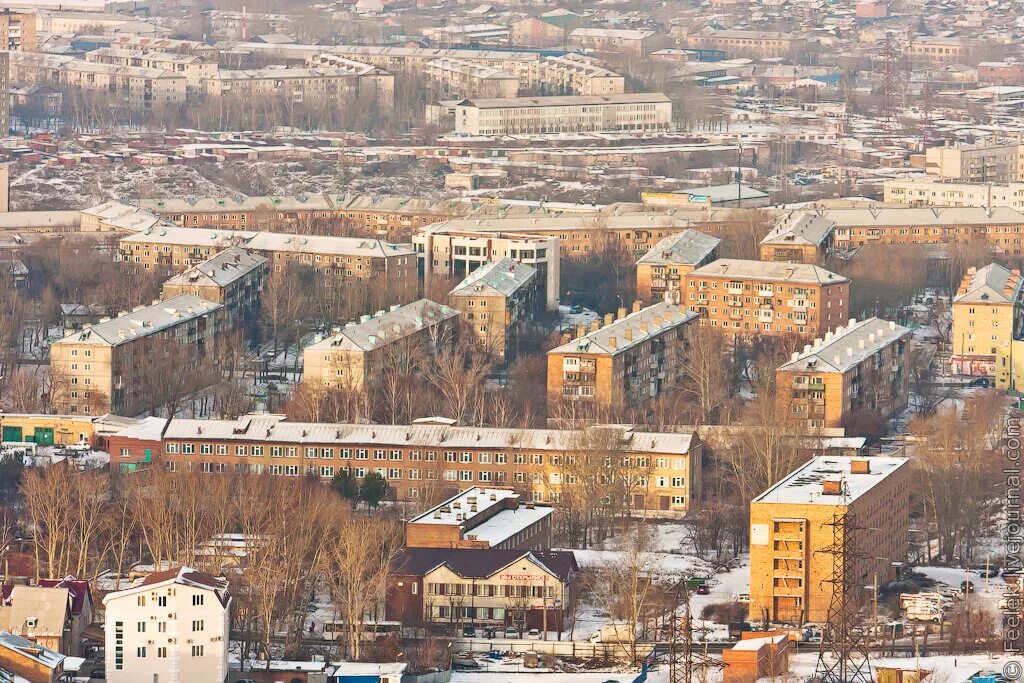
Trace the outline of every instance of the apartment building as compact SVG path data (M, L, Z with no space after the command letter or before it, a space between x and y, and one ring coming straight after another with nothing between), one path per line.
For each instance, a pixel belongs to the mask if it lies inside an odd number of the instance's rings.
M479 231L458 226L474 225L473 221L454 223L439 223L420 230L413 239L418 261L418 269L426 290L436 278L465 278L486 264L508 259L536 270L537 297L548 310L557 310L560 292L560 254L559 237L499 231Z
M476 98L509 98L518 96L520 84L519 78L513 74L491 66L477 64L471 61L448 57L443 57L426 63L424 73L430 81L439 85L443 95Z
M825 217L805 212L793 212L784 215L776 221L771 230L760 243L760 260L769 261L812 264L821 262L833 252L834 244L835 222Z
M647 29L587 28L582 27L573 30L569 33L568 42L572 45L585 49L601 52L632 55L638 57L645 57L652 51L660 47L664 47L665 36L659 37L655 31Z
M406 522L405 527L406 548L467 548L509 550L549 550L551 543L553 508L549 505L524 501L522 495L512 488L500 487L475 486L463 490Z
M80 211L81 217L80 232L104 232L127 231L133 232L140 231L157 226L161 221L159 217L138 207L124 204L114 201L109 201Z
M884 200L887 204L918 206L977 207L983 208L1007 207L1019 210L1024 209L1024 182L994 183L990 182L978 183L960 182L930 178L919 178L887 181L883 184Z
M1018 86L1024 84L1024 63L1007 61L999 62L986 61L978 63L977 70L979 84L992 85L1005 85Z
M625 92L625 77L604 67L592 57L573 53L558 56L552 55L545 56L534 62L525 63L524 72L519 75L521 81L525 78L527 87L541 95L574 95L591 96L618 95Z
M603 96L564 96L485 99L465 99L455 105L455 130L457 134L475 136L607 131L630 132L653 132L667 130L672 122L672 100L661 93L635 93Z
M220 304L204 300L191 294L182 295L134 310L114 318L101 318L99 322L54 342L50 351L50 371L56 385L54 401L56 412L75 414L95 414L110 413L134 415L147 408L147 397L139 395L137 378L151 361L149 350L157 343L166 340L187 348L190 356L197 361L213 349L223 323L224 307Z
M607 250L622 250L637 257L650 250L662 239L691 227L698 227L705 234L715 229L718 214L726 224L731 220L729 214L719 212L689 211L662 213L637 209L626 206L592 211L533 214L510 214L453 219L431 227L432 233L465 232L491 236L500 233L531 236L535 239L557 238L561 259L583 260ZM440 264L449 259L436 257Z
M983 182L1004 183L1024 181L1024 154L1019 140L1006 140L992 139L971 144L947 141L944 145L926 148L926 171L929 176L969 183Z
M869 410L890 419L907 407L909 393L908 346L911 330L892 321L871 318L860 322L852 318L848 324L826 334L792 355L791 359L776 370L776 388L778 400L787 406L787 412L809 430L845 426L847 418L859 410Z
M424 358L454 342L455 322L460 313L453 308L424 298L403 306L393 306L386 312L380 311L374 316L364 315L358 323L350 323L330 336L303 348L304 373L302 381L325 387L337 387L352 391L360 391L387 369L389 361L396 357L423 354Z
M685 276L696 268L707 264L717 259L717 250L721 240L692 229L686 229L662 239L646 253L637 260L636 275L636 293L638 298L645 303L654 303L664 300L678 304L682 302L681 283L685 282Z
M562 46L566 45L569 26L567 22L555 22L546 20L542 17L530 17L510 23L510 41L512 45L537 48L544 48Z
M953 321L951 334L953 346L951 361L952 371L957 374L994 377L997 388L1008 388L1013 380L1012 360L1013 341L1020 339L1024 325L1024 279L1018 269L1010 270L994 262L981 268L972 267L967 270L953 300Z
M732 259L721 259L695 270L688 275L684 303L692 312L701 314L700 324L719 328L732 340L757 336L801 335L814 338L834 330L848 320L850 280L813 264L794 264Z
M806 40L800 36L779 32L748 30L731 30L715 29L710 27L684 37L684 47L691 49L720 51L731 57L773 58L778 57L787 57L806 48Z
M1008 255L1022 255L1022 234L1024 230L1024 212L1006 207L985 208L971 207L920 208L907 206L891 208L844 208L819 210L817 214L836 222L834 241L836 249L847 249L868 245L940 244L951 243L984 243Z
M752 501L750 508L750 619L784 623L826 622L833 593L833 554L827 551L835 540L833 521L845 514L856 522L847 539L860 553L852 562L852 586L871 586L876 578L880 584L892 579L892 563L905 563L907 553L910 498L910 467L906 458L884 457L855 458L828 456L815 457L782 479ZM870 593L859 590L855 598L866 601Z
M35 13L20 12L9 9L2 9L0 13L0 40L3 40L4 51L36 52L38 48L37 43L37 22Z
M136 683L143 680L164 683L183 683L191 681L224 681L228 674L228 655L231 601L227 581L185 566L152 573L132 588L107 594L103 599L105 607L105 676L110 683Z
M699 494L703 445L695 434L639 431L630 427L575 430L483 428L434 424L390 425L303 423L286 422L281 416L259 415L230 420L171 420L162 435L164 466L174 470L212 472L240 471L282 476L319 475L325 482L344 469L360 479L372 470L380 473L389 483L389 496L401 501L450 496L469 486L510 486L532 502L559 501L567 473L585 453L608 449L609 466L620 476L630 477L631 489L623 504L636 516L677 518L685 515L694 497Z
M216 61L207 61L194 54L182 54L153 50L106 47L88 52L83 57L87 62L128 67L137 67L167 71L186 77L186 88L191 92L198 93L202 92L206 81L217 76L218 68Z
M22 85L49 83L65 85L88 91L101 92L124 99L132 109L143 110L185 102L187 94L187 80L185 76L168 70L92 62L67 56L40 53L10 52L8 56L10 81Z
M339 97L373 98L383 105L390 106L394 103L394 78L392 74L368 65L358 65L362 68L348 67L285 68L280 67L246 70L219 70L203 82L206 95L212 97L234 96L244 98L269 97L280 97L296 103L331 99Z
M521 264L507 257L500 260L480 266L449 292L448 300L451 307L460 312L466 328L471 331L478 345L489 354L502 361L518 355L518 341L520 333L533 323L536 314L543 304L538 295L538 271L530 265Z
M933 36L918 36L903 45L903 52L915 66L935 66L949 64L963 64L969 57L969 52L974 46L973 42L960 38L952 38Z
M417 288L415 254L411 248L378 240L269 232L205 230L161 226L123 237L119 240L120 258L139 271L152 270L167 276L185 271L231 246L240 246L268 257L268 273L281 273L291 264L311 269L316 278L314 284L327 288L347 288L345 295L354 299L357 293L367 294L373 301L407 303L415 299Z
M685 363L686 329L696 324L697 315L676 304L664 301L645 308L636 301L630 314L620 307L618 319L612 321L610 313L603 321L594 321L589 331L582 325L577 330L575 339L567 340L547 353L547 386L549 405L561 401L580 401L593 406L617 408L637 406L657 397L680 381L681 367Z
M576 589L575 580L579 570L572 551L531 551L509 550L407 548L399 553L392 566L385 609L386 618L408 625L439 623L450 625L513 626L522 634L531 627L544 631L562 629Z
M268 261L266 257L239 247L229 247L214 256L191 268L170 278L163 283L161 295L164 300L183 294L189 294L224 306L226 314L235 322L245 322L251 320L258 308L260 294L268 274Z

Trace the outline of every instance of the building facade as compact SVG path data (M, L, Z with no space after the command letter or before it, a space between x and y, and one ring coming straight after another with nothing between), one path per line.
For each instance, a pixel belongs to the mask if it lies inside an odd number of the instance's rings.
M112 319L104 319L53 343L50 352L50 369L54 384L54 403L58 412L74 414L101 414L109 412L125 415L134 415L148 408L147 397L140 394L141 378L152 361L150 349L162 341L180 345L196 363L208 353L212 352L224 325L224 306L189 294L183 294L147 307L141 307Z
M785 404L787 413L809 430L845 426L846 419L860 409L870 410L889 419L907 407L909 394L908 347L911 330L894 322L872 318L861 321L854 320L806 346L802 352L794 352L791 359L776 370L776 390L778 399Z
M404 306L393 306L387 312L381 311L374 316L364 315L358 323L350 323L330 336L303 348L304 373L303 381L323 388L343 388L349 391L361 391L390 367L397 363L419 363L440 349L451 346L455 340L455 323L460 311L424 298Z
M620 408L639 406L655 398L679 382L685 358L687 329L697 325L697 315L674 303L662 302L643 309L637 301L630 315L620 308L618 319L612 321L610 313L602 323L595 320L590 330L583 326L578 327L576 337L549 351L547 355L547 387L549 406L561 401L580 402L593 407Z
M249 321L257 312L260 295L267 277L268 269L268 258L239 247L229 247L209 259L163 282L161 295L164 300L183 294L189 294L224 306L226 314L236 322Z
M453 495L468 486L509 486L532 502L558 502L570 481L566 478L579 458L594 452L607 453L610 469L632 482L622 503L635 516L676 518L684 515L700 489L702 443L694 434L643 432L627 427L575 430L478 428L428 424L398 425L369 425L286 422L278 416L249 416L235 420L171 420L163 434L162 464L172 470L211 472L240 471L292 477L315 475L327 482L343 469L359 479L376 470L389 482L389 496L399 501L434 500Z
M103 600L105 607L105 678L112 683L136 683L143 680L165 683L185 683L191 681L224 681L228 673L228 656L231 600L227 590L227 581L186 567L152 573L136 586L106 595Z
M948 142L941 146L926 148L926 171L929 176L936 176L941 179L956 180L969 183L986 182L1001 183L1018 182L1024 180L1023 171L1021 144L1019 140L1001 140L996 139L977 142L972 144Z
M682 289L681 284L685 282L685 276L696 268L707 264L717 259L717 250L721 240L691 229L687 229L664 238L637 260L636 275L636 294L641 301L652 304L665 299L677 304L682 302Z
M1024 208L1024 183L1019 182L999 183L986 182L980 183L958 182L925 178L889 180L883 184L884 201L889 204L916 206L978 207L982 208L1007 207L1020 210Z
M667 130L672 124L672 100L659 92L601 96L563 96L486 99L465 99L455 105L455 132L460 135L477 136L613 131L642 133Z
M998 388L1009 388L1012 378L1012 359L1013 341L1020 339L1024 325L1024 307L1023 302L1024 282L1018 269L1011 270L994 263L980 268L968 268L953 300L952 351L950 362L954 373L966 375L993 377Z
M700 324L718 328L731 339L765 336L798 335L813 338L834 330L848 320L850 280L815 265L729 259L720 259L687 275L684 305L701 316Z
M760 243L760 260L809 264L822 263L824 259L832 253L834 244L835 223L828 218L804 212L795 212L783 216L775 224L772 229Z
M856 458L829 456L814 458L779 481L751 502L750 619L795 624L826 622L833 593L833 554L828 551L835 539L833 523L844 515L852 517L856 525L851 542L867 552L853 561L853 585L871 586L876 577L880 584L890 580L892 564L905 562L908 548L910 469L907 458L882 457Z
M449 305L460 312L466 328L470 330L480 348L492 356L502 360L518 355L517 343L520 333L530 326L542 305L538 295L537 270L531 266L518 263L507 257L502 260L485 264L471 273L448 294Z

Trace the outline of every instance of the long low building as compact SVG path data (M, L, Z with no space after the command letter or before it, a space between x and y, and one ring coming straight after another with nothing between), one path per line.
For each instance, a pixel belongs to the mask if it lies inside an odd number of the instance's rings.
M600 131L649 132L667 130L672 124L672 100L662 93L637 93L601 96L567 96L482 99L467 99L455 104L455 132L461 135L482 136L525 134L550 134Z
M700 489L702 442L695 434L640 431L629 427L596 427L585 430L486 428L431 424L387 425L288 422L281 416L261 415L229 420L171 419L160 438L163 450L154 458L170 469L209 472L241 471L293 477L312 475L327 481L343 470L360 479L373 470L389 481L389 496L397 500L442 499L470 486L511 486L527 500L559 502L565 487L574 483L563 479L583 454L604 453L609 459L600 458L618 476L627 476L636 484L620 502L636 516L683 517ZM140 450L121 440L117 448L131 455L115 458L112 466L141 462Z

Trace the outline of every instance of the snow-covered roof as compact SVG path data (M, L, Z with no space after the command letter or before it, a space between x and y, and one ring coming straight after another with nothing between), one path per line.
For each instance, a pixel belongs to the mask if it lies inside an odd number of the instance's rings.
M332 677L336 678L341 677L366 677L371 676L400 678L407 667L407 663L380 663L346 662L341 664L333 672Z
M755 499L754 503L833 505L847 505L866 493L909 462L908 458L877 456L868 458L825 456L812 459L775 484ZM824 481L841 481L841 494L824 494ZM851 471L853 462L868 462L867 473L855 473Z
M816 339L812 345L805 346L802 352L794 352L790 361L779 367L780 371L799 371L844 372L858 365L882 349L911 334L911 330L893 322L874 317L861 321L850 319L849 324L826 334L823 338Z
M803 211L788 213L780 219L762 241L761 244L784 244L819 245L827 239L833 232L835 228L835 222L828 218Z
M410 336L424 329L433 327L459 316L458 311L446 305L437 303L427 299L421 299L403 306L397 306L374 317L364 316L364 320L358 323L351 323L335 334L309 346L305 347L304 351L350 350L370 351Z
M615 355L624 352L631 347L655 337L667 331L696 320L698 314L684 310L677 304L666 302L660 302L587 333L548 352L558 354Z
M105 320L53 342L55 344L97 343L115 346L139 338L153 334L210 314L222 308L221 304L211 302L190 294L182 294L149 306L139 307L116 318Z
M1019 271L1012 271L996 263L991 263L979 269L973 267L969 268L954 299L954 303L962 303L1011 304L1020 300L1024 282Z
M749 280L787 282L809 284L831 284L849 282L849 279L813 264L801 264L735 259L720 259L696 269L690 273L690 277L720 277L735 280Z
M267 262L268 258L239 247L228 247L205 261L165 281L163 285L182 286L210 286L225 287L255 270Z
M638 260L637 264L663 265L674 264L700 264L717 248L721 240L692 229L687 229L680 232L666 237L661 240Z
M503 506L505 501L510 499L518 501L520 497L518 493L512 489L496 487L471 487L436 505L408 522L410 524L447 525L461 526L473 514L481 514L496 506Z
M520 264L510 258L506 257L498 261L489 263L478 268L452 289L448 296L469 296L492 295L511 296L534 279L538 270L529 264Z
M281 416L267 415L248 415L234 420L172 419L164 432L164 440L198 440L330 445L341 446L416 446L449 450L472 449L512 449L549 451L553 450L568 451L578 447L582 430L525 429L453 426L428 424L396 425L290 422ZM693 436L689 433L671 433L638 431L629 426L619 427L595 427L591 430L621 429L621 447L624 452L641 452L665 454L683 454L689 452Z

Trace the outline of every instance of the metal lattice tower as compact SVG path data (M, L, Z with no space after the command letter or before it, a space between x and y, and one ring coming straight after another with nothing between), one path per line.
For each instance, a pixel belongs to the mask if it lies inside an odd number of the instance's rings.
M720 668L724 667L724 662L708 657L705 652L693 651L693 629L690 606L690 593L683 578L673 590L674 598L670 616L669 663L669 683L693 683L695 672L713 667ZM681 607L685 609L685 614L680 621L679 613Z
M880 116L890 134L895 131L897 124L896 110L897 106L897 82L896 65L897 57L896 48L892 34L887 32L883 49L882 90L882 98Z
M832 595L826 623L823 629L821 644L814 677L823 683L871 683L872 677L868 649L868 639L863 627L860 611L859 592L861 585L856 576L855 568L861 556L852 537L859 528L853 516L844 507L842 512L837 511L828 525L833 529L833 544L817 552L830 554L833 559L832 578L826 581L832 584Z

